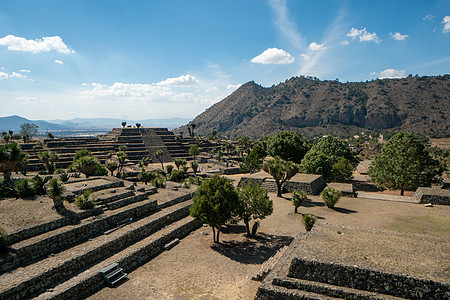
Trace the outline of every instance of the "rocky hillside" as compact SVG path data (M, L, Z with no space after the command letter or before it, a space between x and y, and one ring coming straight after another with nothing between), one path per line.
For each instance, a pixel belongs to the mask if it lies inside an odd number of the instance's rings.
M450 75L427 77L407 77L409 78L376 80L368 82L353 82L343 83L336 81L321 81L316 78L294 77L278 85L267 88L261 86L252 81L245 84L229 96L211 107L194 119L196 134L205 135L216 129L221 136L232 137L239 136L262 137L281 130L290 130L298 132L307 137L325 134L331 134L343 136L357 132L364 128L407 131L430 136L450 136ZM187 132L186 127L179 129Z

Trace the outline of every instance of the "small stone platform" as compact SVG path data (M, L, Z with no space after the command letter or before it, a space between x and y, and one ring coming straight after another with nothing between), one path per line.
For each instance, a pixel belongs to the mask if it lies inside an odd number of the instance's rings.
M428 203L440 205L450 205L450 190L444 189L419 187L416 191L413 197L419 201L419 203Z

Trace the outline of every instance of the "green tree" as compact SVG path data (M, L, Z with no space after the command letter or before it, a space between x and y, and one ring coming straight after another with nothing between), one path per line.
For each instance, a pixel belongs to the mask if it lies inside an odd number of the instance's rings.
M421 186L429 186L433 183L439 182L445 167L430 156L429 149L413 135L408 133L398 133L387 141L382 148L381 153L376 155L369 169L368 174L373 182L383 187L390 189L400 189L403 196L405 190L414 190Z
M127 121L126 123L125 121L121 123L123 129L124 128L126 127Z
M11 173L15 170L17 165L23 160L24 154L20 147L17 143L10 143L12 144L0 145L0 172L3 172L5 181L11 181Z
M150 171L147 171L143 168L140 173L138 173L137 177L139 181L141 181L145 183L145 185L146 185L153 180L156 176L156 174Z
M277 187L277 197L282 197L282 185L298 173L300 169L298 165L289 161L282 160L282 159L277 157L275 159L267 161L263 164L263 170L270 174L275 180Z
M124 166L125 162L127 158L127 154L123 151L118 151L116 154L118 161L119 165L118 170L117 174L118 173L122 172L122 170Z
M44 151L39 153L38 156L39 160L43 163L45 169L47 170L48 174L54 174L56 167L56 163L59 159L59 157L57 153L52 151L46 150Z
M190 209L190 215L198 219L212 227L213 231L213 238L214 242L219 242L221 227L229 221L231 220L239 204L239 196L230 180L214 174L210 179L203 181L195 193L193 199L193 203Z
M292 200L291 200L295 208L294 211L297 215L298 211L298 207L301 206L302 203L307 200L307 194L303 191L294 191L293 193Z
M358 160L353 155L348 145L335 137L331 136L321 137L316 144L315 143L306 154L302 161L302 172L312 174L318 174L323 176L328 181L335 180L340 181L344 181L351 178L353 169L357 166Z
M198 171L199 163L196 161L192 161L191 163L191 167L194 173L194 175L195 177Z
M62 196L65 189L64 185L63 184L59 179L55 178L52 178L48 183L46 189L47 195L53 200L54 204L54 208L58 211L59 211L64 207L63 204L63 200Z
M31 123L24 123L20 125L20 132L21 134L24 138L24 140L32 139L34 135L36 135L39 127L35 124Z
M75 170L79 172L84 174L88 179L90 175L95 175L97 171L97 170L100 166L100 162L93 156L83 156L74 162L72 166Z
M80 149L82 150L77 151L73 158L73 162L74 162L80 158L86 156L93 156L93 155L89 150L85 149Z
M160 161L162 168L162 170L164 170L164 166L163 164L164 158L164 154L163 150L157 150L155 153L156 158Z
M258 171L261 169L264 157L267 155L267 152L258 145L254 146L256 147L253 147L249 154L243 159L243 170L247 172L253 173Z
M135 124L136 128L140 128L141 126L141 124L139 123L137 123Z
M190 132L192 137L196 136L195 135L195 132L196 124L192 122L190 123L189 124Z
M187 163L185 159L174 159L174 162L178 170L179 169L180 169L181 166L186 165L186 163Z
M283 159L289 161L296 163L300 163L302 159L308 150L306 146L305 142L302 137L298 134L290 131L280 131L270 138L267 145L269 154L274 157L278 156Z
M195 144L191 146L189 150L189 155L193 156L194 161L196 157L196 156L200 154L200 150L198 145L196 144Z
M240 204L237 210L237 215L239 219L242 219L246 227L247 236L251 236L250 227L250 220L260 220L273 213L273 201L268 197L267 190L260 187L257 183L250 179L243 187L238 189L238 192ZM257 228L255 226L255 234Z
M118 169L119 165L118 163L114 161L111 161L106 163L106 168L111 172L111 176L114 176L114 171Z

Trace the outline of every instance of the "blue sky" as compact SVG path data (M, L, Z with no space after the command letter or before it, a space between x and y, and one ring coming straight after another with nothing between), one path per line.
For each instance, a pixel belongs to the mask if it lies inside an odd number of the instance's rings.
M252 80L264 86L271 86L294 76L307 75L343 81L363 81L378 78L400 78L409 74L434 75L450 73L450 0L360 1L229 0L225 1L204 0L132 1L17 1L0 0L0 116L17 114L31 119L68 119L76 117L104 117L134 119L181 117L192 118L233 92L239 85Z

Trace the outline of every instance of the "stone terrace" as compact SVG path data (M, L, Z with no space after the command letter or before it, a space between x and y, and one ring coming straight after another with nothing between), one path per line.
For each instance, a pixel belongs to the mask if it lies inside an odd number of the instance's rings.
M160 189L160 193L156 193L156 189L143 185L137 185L113 178L104 177L68 183L68 190L76 195L87 188L95 191L97 207L74 216L70 216L54 221L11 234L11 252L0 257L0 299L21 299L25 298L50 299L81 299L105 286L106 282L99 271L115 262L128 273L151 259L164 250L164 246L174 240L185 236L190 232L200 227L201 223L188 216L193 190L183 189L178 190Z

